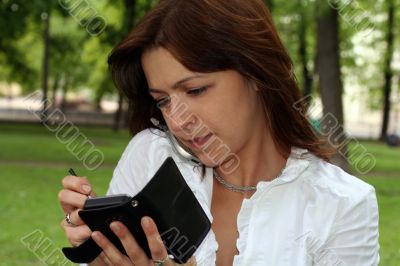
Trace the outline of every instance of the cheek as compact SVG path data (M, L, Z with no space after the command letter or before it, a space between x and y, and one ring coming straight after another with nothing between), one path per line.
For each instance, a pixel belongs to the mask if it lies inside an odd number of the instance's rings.
M258 123L261 118L260 113L261 111L256 102L246 100L235 102L231 102L231 104L227 104L221 108L219 108L218 112L215 122L218 129L218 134L230 147L233 150L237 149L248 139L252 132L255 124Z
M255 103L251 102L244 98L239 101L231 101L231 102L221 106L217 112L218 115L217 120L219 124L224 126L224 128L227 132L232 133L237 135L242 131L248 129L254 123L257 116L257 110L255 107Z

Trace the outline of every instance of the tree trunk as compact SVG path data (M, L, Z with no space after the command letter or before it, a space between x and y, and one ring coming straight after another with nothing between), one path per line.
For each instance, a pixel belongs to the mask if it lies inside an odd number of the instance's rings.
M123 36L126 36L130 31L134 24L135 13L136 5L136 0L124 0L125 7L124 22L123 28L121 32ZM119 92L118 107L114 117L114 121L113 130L117 132L120 128L121 120L123 109L123 94Z
M102 110L101 104L104 94L102 89L99 93L98 91L97 94L95 98L95 107L97 112L101 112Z
M311 95L312 89L313 78L309 70L308 66L307 45L306 37L307 33L306 12L305 8L303 4L303 0L298 0L298 7L300 11L300 19L298 35L299 39L299 55L301 62L302 66L303 82L303 95L307 100L306 105L309 106L311 98L305 96Z
M393 71L392 73L391 64L393 59L394 49L394 20L395 8L393 0L388 0L388 11L387 34L387 47L385 59L384 74L385 78L384 93L384 99L383 118L381 131L380 140L384 141L387 137L387 133L389 124L391 104L390 99L392 87Z
M69 87L69 80L68 76L66 76L64 86L63 84L62 91L62 100L60 108L63 113L65 113L65 112L67 105L67 94Z
M43 33L44 48L42 78L42 87L43 95L42 99L43 107L41 115L41 122L44 123L46 122L47 118L48 90L49 68L49 62L50 56L49 52L50 44L50 32L49 34L50 26L50 11L49 13L48 11L47 16L44 20L44 35Z
M55 78L53 85L52 92L52 100L51 105L52 103L53 108L56 108L57 107L56 98L57 90L59 86L59 82L60 80L58 74Z
M346 138L343 127L344 123L343 114L342 93L343 87L341 79L339 43L339 30L338 13L337 9L331 7L323 0L319 0L318 4L317 31L317 71L319 78L319 86L323 107L324 117L321 122L321 126L322 134L328 138L328 142L331 146L340 145L338 152L333 158L332 162L342 168L346 171L350 170L346 155Z

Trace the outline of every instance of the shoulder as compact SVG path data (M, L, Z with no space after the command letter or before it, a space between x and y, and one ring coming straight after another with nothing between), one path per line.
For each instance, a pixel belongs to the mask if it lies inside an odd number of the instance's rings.
M310 162L309 169L304 174L302 181L302 188L307 191L304 204L305 208L304 213L308 213L314 222L310 222L313 234L315 234L317 241L315 245L319 251L314 252L319 256L327 250L330 250L337 255L337 259L347 265L376 265L379 260L379 244L378 240L379 234L378 230L379 216L376 195L374 187L360 179L344 171L340 168L315 157ZM348 249L348 253L344 252Z
M125 156L131 155L137 153L143 154L147 154L155 151L151 148L161 148L167 146L168 142L167 144L165 133L159 130L155 129L145 129L134 136L129 142L121 158Z
M168 143L163 132L158 130L147 129L138 133L130 140L123 153L114 171L107 194L135 194L140 191L155 173L167 157L171 156L171 148Z
M135 170L140 173L145 173L147 175L153 175L155 172L168 157L174 157L173 151L171 146L165 135L165 133L159 130L153 129L145 129L137 134L131 139L121 157L118 166L126 170L130 169L132 170L127 172L132 172Z
M353 234L358 236L358 232L364 232L364 235L370 234L376 238L378 229L378 222L379 218L377 201L374 187L360 179L344 171L340 168L319 158L312 156L308 169L302 175L300 183L300 190L303 195L301 202L306 206L304 212L312 217L315 231L320 238L329 241L346 231L349 235Z
M120 163L136 164L142 168L146 166L151 171L149 172L155 171L149 174L154 174L155 172L168 157L172 157L177 165L180 167L190 167L191 165L189 162L179 156L178 155L173 148L170 141L167 136L166 133L157 129L145 129L137 134L131 139L121 157ZM136 162L139 161L140 163Z
M165 133L156 129L146 129L135 135L129 142L123 153L113 174L107 194L136 194L145 186L168 157L172 157L185 180L190 184L192 183L193 179L199 175L199 169L194 169L194 167L186 161L181 159L176 153L172 147Z
M270 193L266 193L264 197L271 197L283 204L287 204L287 208L294 207L299 214L309 217L311 223L317 226L326 225L346 218L347 214L352 212L357 213L358 219L371 218L377 213L377 201L374 187L362 180L344 171L340 168L315 156L306 150L298 150L294 149L289 159L286 167L282 175L282 185L274 186L277 188Z
M313 190L317 193L335 198L339 198L345 200L349 203L359 201L364 199L370 195L375 193L374 187L353 175L346 172L339 167L332 164L321 159L311 155L309 159L310 163L308 169L303 174L302 178L303 184Z

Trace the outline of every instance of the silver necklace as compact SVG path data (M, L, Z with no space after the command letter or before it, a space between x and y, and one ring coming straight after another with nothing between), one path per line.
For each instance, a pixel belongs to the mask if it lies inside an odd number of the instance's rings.
M230 183L225 180L214 170L214 176L216 179L222 186L231 191L240 193L245 194L245 193L250 192L257 190L257 187L255 186L240 186L233 184ZM283 170L282 168L282 171L275 177L273 179L277 178L282 174Z

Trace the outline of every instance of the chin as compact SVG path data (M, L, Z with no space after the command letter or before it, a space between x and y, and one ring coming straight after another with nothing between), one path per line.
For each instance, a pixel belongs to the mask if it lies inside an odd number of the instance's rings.
M218 167L225 164L229 162L230 160L227 156L223 157L224 156L209 156L208 154L202 153L201 154L195 153L196 157L201 161L201 163L208 167L213 168Z

